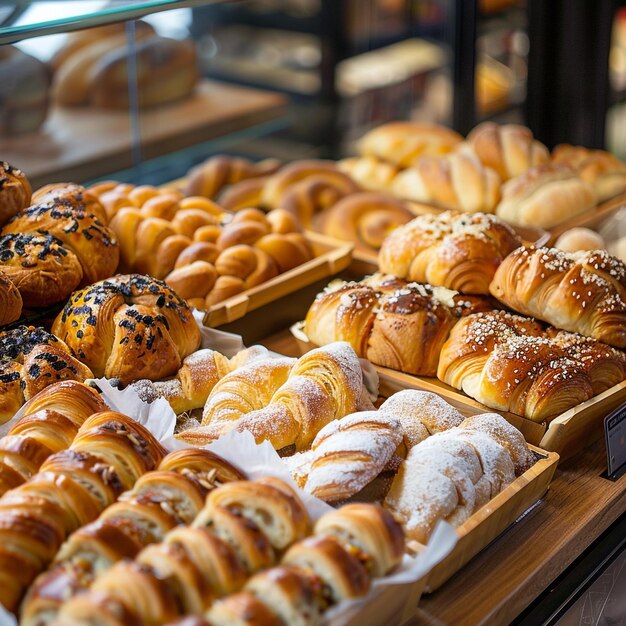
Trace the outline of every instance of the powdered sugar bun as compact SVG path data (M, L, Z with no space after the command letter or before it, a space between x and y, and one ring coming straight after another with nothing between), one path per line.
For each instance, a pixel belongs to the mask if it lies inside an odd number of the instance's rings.
M464 420L460 427L464 429L479 431L489 435L507 450L513 462L516 475L519 476L532 466L537 461L529 448L521 432L500 415L495 413L488 413L479 415L472 416Z
M483 470L480 460L474 447L468 442L460 438L453 432L448 431L434 435L420 444L419 448L422 454L431 449L437 453L442 453L455 457L459 466L462 470L471 480L475 485L483 476Z

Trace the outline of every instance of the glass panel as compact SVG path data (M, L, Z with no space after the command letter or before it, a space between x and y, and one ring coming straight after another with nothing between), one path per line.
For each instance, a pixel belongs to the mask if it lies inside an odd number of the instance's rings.
M216 0L84 0L76 1L42 0L22 1L16 0L12 2L3 2L0 11L0 43L14 43L24 38L82 29L114 22L142 17L148 14L177 7L190 7L206 4Z

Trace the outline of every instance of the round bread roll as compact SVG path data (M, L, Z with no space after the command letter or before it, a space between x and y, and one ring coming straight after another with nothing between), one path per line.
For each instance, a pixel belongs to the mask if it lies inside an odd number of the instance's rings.
M24 234L10 234L0 237L0 268L12 281L20 292L24 305L28 307L41 307L65 300L80 283L84 274L81 265L75 254L63 247L61 241L50 235Z
M28 207L31 202L31 194L32 192L30 184L24 173L20 170L15 168L5 161L0 161L0 226L4 225L7 221L13 217L20 211Z
M617 257L626 263L626 236L619 239L610 246L609 250L612 255Z
M606 245L601 235L590 229L582 227L576 227L568 230L561 234L553 246L567 252L575 252L583 250L587 250L606 249Z
M22 298L18 289L4 272L0 271L0 326L16 321L20 317L22 309ZM2 256L2 252L0 252L0 259Z
M53 324L53 332L64 341L81 360L90 366L96 376L120 379L124 384L143 378L158 380L174 374L180 367L183 359L199 347L201 339L199 329L187 304L163 282L144 276L122 275L100 282L74 293Z
M86 212L94 215L104 224L108 224L108 218L104 207L100 202L97 195L92 191L88 190L84 187L75 183L54 183L40 188L33 193L31 201L32 204L39 204L58 203L64 206L82 210Z

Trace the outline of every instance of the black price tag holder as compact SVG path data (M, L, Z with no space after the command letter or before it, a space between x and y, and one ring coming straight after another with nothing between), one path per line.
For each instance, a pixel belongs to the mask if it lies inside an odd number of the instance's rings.
M604 427L607 455L607 465L608 469L607 474L603 476L614 481L618 480L622 475L626 474L626 403L608 415L604 421Z

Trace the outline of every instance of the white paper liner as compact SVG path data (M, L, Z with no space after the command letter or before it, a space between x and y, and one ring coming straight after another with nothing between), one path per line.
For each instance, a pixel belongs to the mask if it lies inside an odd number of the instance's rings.
M0 602L0 626L18 626L18 623L14 615L10 613L5 609Z
M202 340L201 345L202 348L209 348L217 351L221 353L226 357L231 358L245 348L243 341L241 336L211 328L204 325L203 320L205 312L193 308L193 315L199 328Z

